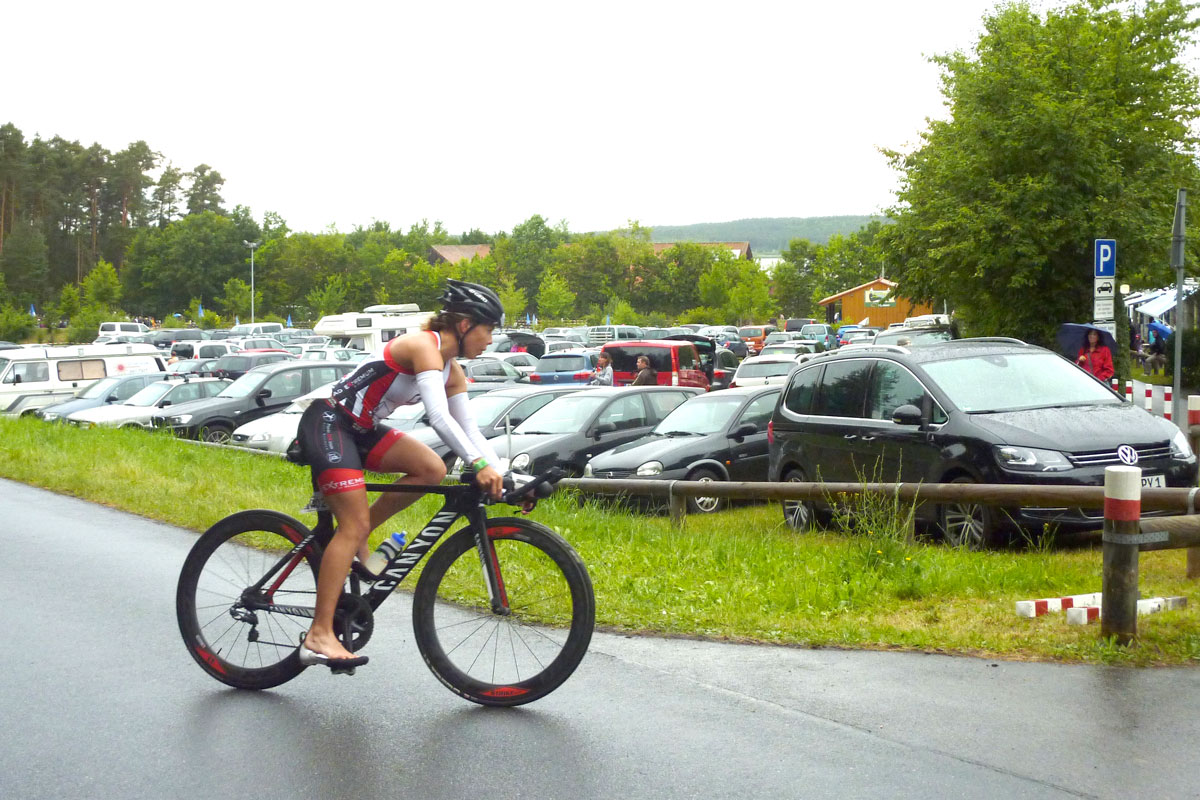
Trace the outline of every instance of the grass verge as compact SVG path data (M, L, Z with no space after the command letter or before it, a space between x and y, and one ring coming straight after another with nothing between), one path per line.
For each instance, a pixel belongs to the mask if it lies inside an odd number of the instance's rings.
M1184 578L1185 554L1180 550L1140 554L1142 596L1186 595L1187 608L1140 618L1138 645L1124 649L1100 640L1098 626L1068 626L1060 614L1020 620L1013 611L1016 600L1099 591L1102 559L1098 548L1031 547L1001 552L975 553L912 539L905 523L906 509L886 498L836 519L835 530L800 535L784 526L778 504L747 506L708 516L691 516L681 531L665 517L635 513L618 504L589 501L582 506L569 492L561 492L538 509L532 517L558 530L579 550L591 572L596 590L598 625L611 630L790 645L912 650L1016 659L1147 665L1200 664L1200 591ZM233 450L201 446L139 431L85 430L28 419L0 419L0 476L201 532L228 513L258 507L281 510L311 525L316 517L298 513L310 493L308 471L282 461ZM374 534L376 542L393 529L419 530L440 505L439 498L425 498Z

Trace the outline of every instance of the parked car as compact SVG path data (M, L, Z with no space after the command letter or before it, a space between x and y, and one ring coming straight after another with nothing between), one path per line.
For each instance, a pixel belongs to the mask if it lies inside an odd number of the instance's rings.
M224 341L238 350L285 350L284 343L272 337L264 336L256 336L252 337L232 337Z
M830 350L835 349L838 345L838 340L837 335L832 326L824 323L817 323L803 326L800 330L802 338L820 342L826 350Z
M776 330L775 325L763 325L761 326L746 326L738 329L738 335L748 346L752 354L757 354L763 347L765 338Z
M161 376L166 368L158 349L146 344L123 344L118 346L108 345L45 346L33 345L4 351L0 358L0 413L11 416L20 416L33 413L39 408L72 399L96 381L115 375L151 373Z
M764 338L764 346L768 346L777 343L791 341L802 340L803 338L799 331L776 331L769 334Z
M33 413L46 422L63 421L66 416L74 412L116 403L124 402L150 384L162 378L163 372L146 373L112 376L96 381L74 398L40 408Z
M518 351L519 352L495 353L482 353L478 358L484 360L489 359L503 361L514 368L522 374L527 376L534 372L537 366L539 358L531 353Z
M713 341L718 345L730 350L740 358L745 358L751 355L750 348L748 344L742 340L740 336L726 330L722 330L707 334L698 334L705 336Z
M760 352L760 356L775 355L782 355L794 358L816 354L824 351L823 345L819 341L809 340L797 340L788 342L781 342L765 346Z
M218 359L213 370L217 376L236 380L254 368L265 365L279 362L296 360L294 356L284 350L246 350L225 356Z
M876 334L871 343L877 345L893 345L905 347L921 346L954 340L958 338L957 329L950 325L933 325L922 327L910 327L902 325Z
M691 341L678 340L636 341L626 342L610 342L600 349L612 359L614 386L625 386L632 383L637 374L636 363L639 356L646 356L649 360L651 368L656 371L658 384L670 386L690 386L708 390L710 383L699 358L697 346Z
M169 353L174 343L178 341L193 341L198 342L204 340L204 333L199 328L160 328L150 332L152 339L151 343L162 352Z
M243 348L226 341L181 340L171 345L170 357L180 359L216 359L237 352Z
M313 347L304 349L300 357L304 359L349 362L357 362L366 358L370 355L364 351L352 348L324 347Z
M559 398L575 392L587 391L588 387L573 385L552 386L516 386L498 389L470 398L470 404L481 434L489 440L505 435L510 429L514 429L536 411ZM428 446L446 462L447 469L452 468L456 457L452 450L445 444L433 428L426 426L409 431L408 435Z
M217 377L217 363L219 359L186 359L167 364L167 372L171 374L184 374Z
M508 331L494 335L492 341L485 349L485 353L527 352L535 358L541 357L545 352L545 341L540 337L532 333L516 331Z
M515 368L502 360L490 359L459 360L462 367L468 383L511 383L519 381L525 381L529 379Z
M513 431L510 444L508 437L495 438L492 443L499 457L511 458L510 467L519 473L538 474L556 465L574 477L580 475L589 459L616 446L636 439L648 432L680 403L703 391L695 387L640 386L624 388L596 388L571 394L558 399L535 412Z
M587 335L587 345L594 347L602 345L610 341L633 340L643 338L641 327L626 325L600 325L589 327Z
M716 394L698 395L679 405L646 436L594 456L585 467L582 477L710 481L766 481L768 474L768 452L767 429L781 386L730 389ZM715 497L688 498L688 509L695 513L710 513L724 508L726 500Z
M98 330L98 336L113 336L121 334L144 334L150 332L150 328L143 323L127 321L110 321L100 323Z
M740 362L737 356L731 351L722 347L715 349L713 360L713 373L710 388L713 391L729 388Z
M1141 466L1143 486L1195 487L1198 464L1186 436L1177 426L1125 401L1086 372L1052 352L1014 340L964 339L904 350L867 347L820 355L792 372L772 419L771 480L875 481L925 483L1033 483L1063 485L1103 485L1105 466L1123 463ZM976 548L997 544L1017 525L1038 537L1047 523L1068 528L1097 527L1103 518L1100 509L1022 507L1003 509L964 502L917 506L917 520L937 526L951 543ZM822 504L805 501L785 503L785 518L794 528L808 527Z
M214 396L230 383L225 379L179 376L153 382L122 402L73 411L65 416L65 422L84 428L105 427L138 428L151 429L153 415L164 413L163 409Z
M790 318L785 321L784 331L789 332L800 332L806 325L817 324L818 320L814 318Z
M153 419L155 428L171 430L177 436L221 443L228 442L234 429L251 420L281 410L299 397L352 371L354 364L297 360L288 357L286 362L268 364L254 368L223 389L218 396L172 407L168 413L156 415Z
M592 380L600 350L575 350L562 352L548 353L538 360L534 372L529 375L530 384L551 385L560 385L564 384L581 385L587 384Z
M780 354L776 355L764 355L751 357L741 362L736 371L730 383L731 388L785 383L789 373L797 366L798 362L795 355Z
M840 345L844 346L854 344L868 344L872 343L878 333L878 329L866 328L856 328L843 333L839 330L840 338Z

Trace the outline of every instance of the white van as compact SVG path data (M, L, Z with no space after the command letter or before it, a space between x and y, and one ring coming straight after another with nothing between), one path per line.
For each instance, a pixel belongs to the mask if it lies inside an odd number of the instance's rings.
M108 322L102 322L99 327L98 336L104 336L111 337L119 335L137 335L147 333L150 331L149 327L142 323L126 321L110 321Z
M19 415L31 412L41 407L69 399L95 381L108 376L160 372L165 372L165 364L158 350L150 344L124 344L45 347L32 346L14 350L0 351L0 415Z
M322 317L313 328L315 334L329 336L331 346L357 349L372 353L378 353L386 343L397 336L420 330L427 320L433 316L433 312L422 312L416 304L370 306L360 313L347 313Z
M230 338L241 337L259 336L275 334L283 331L284 327L282 323L272 322L266 322L262 323L251 323L235 325L230 330Z

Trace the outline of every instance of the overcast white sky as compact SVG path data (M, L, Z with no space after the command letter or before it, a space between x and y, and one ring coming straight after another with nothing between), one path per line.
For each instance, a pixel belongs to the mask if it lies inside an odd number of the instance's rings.
M117 150L140 138L184 171L205 162L223 174L225 202L282 214L293 230L350 229L378 218L402 229L422 219L441 220L451 233L507 230L535 213L579 231L612 229L635 219L645 225L713 222L745 218L877 213L891 202L896 178L876 148L913 146L928 116L944 116L936 70L926 56L971 47L994 0L847 0L843 2L561 2L258 2L89 2L9 3L2 15L5 80L0 99L0 123L13 122L29 138L59 136Z

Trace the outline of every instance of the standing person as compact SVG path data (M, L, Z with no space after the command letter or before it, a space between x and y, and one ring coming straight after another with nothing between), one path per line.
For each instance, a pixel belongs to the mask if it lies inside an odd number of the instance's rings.
M597 366L593 378L589 381L589 385L606 386L613 386L613 372L611 364L611 357L607 352L601 352L598 357Z
M1108 347L1101 340L1101 333L1097 330L1088 330L1076 362L1084 369L1100 380L1106 383L1112 378L1114 371L1111 353Z
M642 355L637 358L636 364L638 372L634 380L631 385L637 386L646 385L657 385L657 372L651 368L648 356Z
M298 434L302 454L312 467L314 484L335 516L337 529L324 553L319 571L314 620L299 649L300 663L347 669L368 663L368 658L350 653L333 633L333 615L356 554L361 562L368 557L367 543L370 532L421 497L420 493L383 493L373 504L368 504L363 470L405 473L396 484L438 484L447 473L442 459L421 442L378 423L399 406L422 402L434 430L453 451L474 468L479 486L495 499L500 496L502 484L495 452L479 431L466 396L466 378L455 357L476 358L491 341L493 328L504 323L501 303L495 292L481 285L449 280L441 299L443 310L427 322L424 330L390 340L378 358L362 362L355 371L335 382L331 398L313 402L301 417Z

